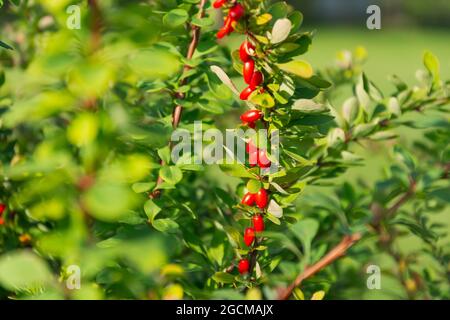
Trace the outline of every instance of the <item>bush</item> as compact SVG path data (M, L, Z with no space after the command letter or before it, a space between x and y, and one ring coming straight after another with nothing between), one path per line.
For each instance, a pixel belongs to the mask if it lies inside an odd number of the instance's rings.
M442 79L438 59L428 51L424 56L424 70L418 71L418 83L411 87L393 75L394 93L385 96L362 71L367 54L363 48L340 53L337 65L318 71L298 57L308 50L314 34L302 30L303 15L281 2L241 0L242 8L227 2L217 11L205 0L113 2L108 3L65 1L11 1L3 6L0 87L0 240L0 298L77 299L231 299L312 299L356 297L367 290L365 273L387 257L392 264L382 265L383 277L392 278L403 288L396 292L402 299L449 298L448 220L436 218L448 209L449 131L448 119L449 83ZM246 164L208 165L172 161L170 137L176 127L194 136L194 121L202 121L203 129L257 126L280 136L279 158L274 157L276 151L252 139L261 152L256 166ZM362 165L363 159L356 151L357 144L367 148L384 143L391 149L384 177L374 185L362 176L356 183L345 177L350 167ZM403 126L427 130L410 146L403 145L393 129ZM341 87L351 87L353 93L340 108L332 104ZM77 6L68 14L68 5L80 5L80 30L67 28L67 18L76 20ZM242 50L225 48L230 32L237 41L249 41ZM247 105L256 114L244 114L240 125L236 115ZM418 244L407 252L399 245L406 240ZM270 159L274 171L264 168L263 157ZM247 94L239 99L240 89L247 87ZM223 26L220 15L228 15ZM241 73L248 85L242 86Z

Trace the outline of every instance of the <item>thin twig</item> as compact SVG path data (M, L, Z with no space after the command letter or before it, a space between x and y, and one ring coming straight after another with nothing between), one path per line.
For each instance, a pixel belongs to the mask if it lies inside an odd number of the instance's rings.
M198 46L200 36L200 32L201 28L195 25L191 25L192 38L188 48L188 51L186 55L187 60L191 60ZM172 118L172 124L173 130L177 128L181 120L183 108L181 104L177 104L173 109ZM161 194L161 190L157 189L163 182L162 176L158 176L155 190L149 194L149 198L158 198ZM203 18L205 14L205 10L206 0L201 0L199 7L198 17ZM183 100L185 97L185 93L177 92L174 96L179 100ZM180 87L187 84L187 77L184 77L180 82ZM183 73L185 73L193 68L186 64L183 69ZM161 165L166 165L162 159L160 162ZM171 142L169 142L169 148L173 147L172 146Z
M320 271L331 264L338 259L346 254L347 250L362 238L360 233L356 233L356 234L344 236L340 243L327 253L324 257L314 264L310 266L305 268L303 272L299 274L292 284L288 287L280 291L278 296L278 300L288 300L292 293L295 288L301 285L304 280L313 276Z

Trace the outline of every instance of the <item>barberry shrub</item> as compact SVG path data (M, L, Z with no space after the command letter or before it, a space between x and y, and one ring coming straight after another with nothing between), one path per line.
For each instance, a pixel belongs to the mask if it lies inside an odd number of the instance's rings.
M315 33L302 29L303 15L283 2L252 0L107 1L42 0L38 1L5 1L1 9L0 78L0 298L83 299L129 298L134 299L291 299L360 298L370 294L369 272L379 267L385 296L414 299L449 298L450 255L448 214L450 161L448 111L450 82L443 79L438 59L426 51L416 84L409 85L392 75L394 92L384 95L362 70L367 55L363 48L343 54L337 65L318 71L300 57L309 50ZM251 137L246 140L248 161L234 164L204 165L193 162L171 160L171 133L181 128L196 140L204 138L195 136L194 121L202 121L203 129L262 128L280 137L279 157L274 157L272 150ZM385 153L386 169L375 182L362 175L359 180L347 179L348 171L367 160L361 152L370 147ZM77 5L80 13L80 28L68 28L68 6ZM407 126L417 133L413 143L405 143L400 128ZM343 99L343 92L352 92Z

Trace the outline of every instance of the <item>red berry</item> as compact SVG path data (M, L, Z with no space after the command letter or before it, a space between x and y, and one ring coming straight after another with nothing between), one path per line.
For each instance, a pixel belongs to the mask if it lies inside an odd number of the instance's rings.
M258 71L253 74L253 75L250 82L250 87L255 88L259 86L263 83L263 74L260 72Z
M244 237L244 241L247 246L250 247L255 239L255 229L254 229L250 227L245 229Z
M255 151L249 154L249 163L251 167L253 167L257 165L258 163L258 150Z
M5 222L4 218L0 217L0 226L5 224Z
M255 203L255 194L250 193L246 193L243 198L241 202L243 204L249 206L253 206Z
M241 4L237 3L231 8L229 12L229 16L235 20L238 20L244 15L245 11L244 7Z
M250 84L254 73L255 68L255 64L254 60L250 59L244 63L243 73L244 79L247 84Z
M3 214L6 209L6 205L2 203L0 203L0 216Z
M250 57L254 55L254 53L255 47L247 40L241 44L239 52L240 54L240 58L242 62L246 62L252 58Z
M261 209L265 208L267 206L269 199L267 191L263 188L261 188L257 193L255 197L255 201L257 206Z
M220 39L224 37L233 31L233 27L232 24L234 20L228 16L225 21L224 26L218 31L217 35L216 35L218 39Z
M249 140L246 144L246 152L250 154L255 152L257 151L257 147L255 146L251 140Z
M252 94L255 89L251 88L252 87L248 87L242 91L240 95L240 99L243 100L247 100L251 94Z
M256 232L260 232L264 231L265 228L263 216L258 214L253 217L253 225L254 229Z
M218 39L222 39L224 37L229 33L227 32L229 31L225 30L225 28L220 29L217 33L216 36Z
M244 274L248 273L250 265L248 259L242 259L239 261L238 268L240 274Z
M217 0L213 3L213 7L217 9L222 7L227 1L228 0Z
M268 159L266 150L262 149L260 151L259 149L257 163L260 168L269 168L271 165L271 161Z
M261 111L254 109L246 112L241 115L240 118L243 122L254 122L260 119L261 117Z

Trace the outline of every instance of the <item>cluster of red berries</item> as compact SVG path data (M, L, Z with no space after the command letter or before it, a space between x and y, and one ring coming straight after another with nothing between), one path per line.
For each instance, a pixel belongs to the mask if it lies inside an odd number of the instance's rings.
M261 168L269 168L271 165L271 161L268 159L266 149L258 149L250 140L246 145L246 151L249 155L249 161L251 168L257 165ZM256 121L260 120L262 116L261 111L254 109L246 112L242 114L240 118L243 124L249 127L254 129L256 126Z
M252 227L245 228L244 237L244 243L249 247L254 243L256 238L257 234L264 231L265 227L263 216L261 214L257 214L252 217ZM269 197L267 192L263 187L256 193L251 193L249 192L245 194L241 202L243 204L249 206L254 206L256 203L256 206L263 210L267 207L269 201ZM238 268L239 272L242 274L248 273L250 265L249 260L244 258L239 261Z
M3 217L3 215L6 210L6 205L2 203L0 203L0 225L4 225L5 221Z
M260 92L264 92L262 85L264 81L264 74L260 71L256 70L254 57L256 54L256 48L249 40L245 40L241 45L239 51L240 60L244 63L243 72L244 81L248 86L240 93L240 100L247 100L254 91L260 88ZM265 227L262 214L269 203L269 196L266 189L262 188L256 193L246 193L241 202L244 205L252 207L256 205L261 211L261 213L255 214L252 218L252 227L245 228L244 237L244 243L249 247L255 243L257 234L264 231ZM230 8L224 24L217 34L217 38L222 38L234 31L235 23L245 15L245 9L240 3L234 3ZM253 167L257 165L261 168L267 168L271 166L271 163L267 156L266 149L258 149L250 140L246 146L246 152L248 153L250 166ZM261 119L263 115L261 111L255 109L243 113L240 118L243 124L251 128L256 128L256 122ZM250 267L250 261L246 258L242 258L238 264L238 269L240 274L248 274ZM217 9L223 7L230 0L216 0L212 5Z
M264 80L264 76L262 72L255 70L255 60L252 58L255 54L255 47L250 41L246 40L240 46L239 54L240 58L244 65L243 68L243 74L245 83L249 85L241 92L240 97L241 100L247 100L252 93L262 84ZM265 88L261 88L261 92L263 92Z
M237 3L236 2L229 10L228 16L227 16L225 20L224 25L218 32L217 34L217 38L221 39L229 34L234 31L234 27L233 24L242 18L242 17L245 13L245 9L244 8L241 4ZM213 4L214 8L218 9L224 6L228 1L229 0L216 0Z

